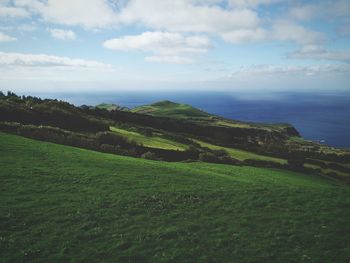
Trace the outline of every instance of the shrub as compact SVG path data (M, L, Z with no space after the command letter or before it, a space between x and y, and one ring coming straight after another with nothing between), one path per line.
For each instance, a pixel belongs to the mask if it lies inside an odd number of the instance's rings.
M101 144L118 145L123 147L127 147L136 146L137 144L133 141L129 140L125 137L112 132L98 132L96 135L96 137Z
M262 160L252 159L247 159L242 162L245 164L251 166L259 167L276 168L283 168L285 167L281 164L273 161Z
M141 158L145 159L154 160L158 160L158 159L155 153L149 152L149 151L141 155Z
M199 154L199 160L205 162L218 162L219 160L213 153L209 152L203 152Z
M304 169L305 157L300 153L296 152L294 153L290 153L288 156L288 160L287 158L288 163L288 167L291 169L296 170L300 170Z
M327 169L328 167L327 163L326 163L323 161L313 159L309 159L309 158L304 161L310 164L313 164L319 166L324 169Z
M116 152L116 148L112 145L107 144L104 144L100 145L100 147L101 151L109 153L114 153Z
M18 129L21 125L20 123L12 122L0 122L0 130L6 132L13 133L17 133Z
M220 163L227 164L241 164L241 162L240 161L229 156L223 156L219 157L219 159Z
M224 149L221 149L217 150L213 150L211 151L215 156L219 158L222 157L230 157L229 153L225 150Z
M140 132L142 134L148 137L154 136L153 135L152 129L148 128L143 128L145 129L141 129Z

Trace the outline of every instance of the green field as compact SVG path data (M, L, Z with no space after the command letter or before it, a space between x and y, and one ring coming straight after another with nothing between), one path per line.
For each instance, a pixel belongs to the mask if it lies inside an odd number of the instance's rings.
M278 158L261 155L246 151L227 147L219 146L205 142L200 140L195 139L193 140L202 146L202 147L206 147L213 150L224 150L228 152L230 156L236 159L243 161L249 159L257 160L272 161L278 163L284 164L287 163L286 160Z
M281 262L348 262L350 255L350 190L349 186L319 178L287 171L268 169L199 163L167 163L101 153L22 138L17 136L0 133L0 262L64 262L68 261L87 262Z
M110 130L126 137L129 139L134 140L134 141L147 147L163 149L170 150L176 150L183 151L187 149L187 146L183 144L163 138L156 136L146 136L142 134L135 132L115 127L110 127Z

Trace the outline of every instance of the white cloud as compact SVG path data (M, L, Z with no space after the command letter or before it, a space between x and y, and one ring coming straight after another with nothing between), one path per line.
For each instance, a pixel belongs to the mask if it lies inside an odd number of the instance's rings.
M185 37L179 33L161 32L145 32L141 34L133 36L126 36L105 41L103 45L107 48L114 50L127 51L142 51L163 54L195 53L205 53L210 47L210 43L208 38L204 37L195 36Z
M228 0L229 4L233 7L241 7L239 8L245 7L254 8L260 5L266 5L273 4L283 1L281 0Z
M289 12L289 16L294 19L301 20L309 20L311 19L318 14L319 14L319 7L316 5L303 5L301 6L297 6L292 8Z
M350 74L350 65L313 65L309 66L291 65L284 65L280 66L272 65L252 65L250 66L242 67L237 71L232 74L232 76L242 75L249 76L266 75L279 77L282 76L297 76L295 75L304 76L311 76L315 75L332 73L332 74L336 73L343 74Z
M184 55L189 56L204 53L206 53L211 46L209 39L203 36L188 36L186 37L178 33L164 32L160 32L145 32L139 35L131 36L126 36L105 41L102 45L106 48L118 51L140 51L153 54L156 56L150 56L146 58L146 61L169 63L183 63L183 64L192 62L192 58L185 58Z
M321 46L313 45L307 45L296 51L287 55L289 58L300 59L304 59L325 60L331 60L343 62L350 63L350 50L344 50L330 51L325 48Z
M136 50L149 53L145 61L161 62L188 63L195 61L192 56L199 53L206 53L210 48L208 36L219 36L228 43L237 44L275 40L295 43L302 46L319 44L324 38L323 34L311 30L292 20L307 20L319 16L330 16L343 17L350 14L350 2L345 0L330 1L314 4L307 4L298 2L290 12L286 9L287 15L281 20L264 20L259 17L259 5L269 5L283 3L285 8L289 8L292 1L288 2L280 0L146 0L44 0L15 0L0 2L0 16L2 7L5 14L9 10L18 10L12 12L24 12L22 16L38 15L43 22L83 27L91 30L131 25L140 26L157 32L146 32L137 36L126 36L105 41L103 46L116 50ZM75 40L75 34L72 30L50 29L51 36L64 40ZM207 34L208 37L187 37L180 34ZM347 35L347 29L343 27L339 31L342 35ZM327 57L338 57L341 53L329 55ZM190 43L196 40L205 42L196 44ZM309 58L318 56L308 54Z
M273 39L284 41L292 41L304 44L310 44L320 39L319 34L294 23L284 21L272 21L272 30L267 27L263 28L263 24L256 9L260 5L267 5L282 2L281 0L169 0L88 0L49 0L45 1L37 0L15 0L15 8L23 8L42 17L44 21L51 23L76 26L81 26L87 29L98 29L130 25L139 25L150 30L173 32L200 33L215 34L220 36L229 43L237 43L254 42Z
M145 56L145 61L152 62L162 63L177 64L191 64L195 62L193 59L185 57L177 56L147 56L146 58Z
M13 31L17 30L21 32L27 32L34 31L38 29L36 25L34 24L20 24L16 26L14 25L0 26L0 30L5 31L9 31L13 32Z
M67 57L62 57L43 54L34 54L14 53L10 53L0 52L0 67L52 67L74 69L111 69L112 67L111 65L91 60L78 59L74 59Z
M267 31L263 29L259 28L255 29L246 29L238 30L222 34L222 38L227 42L237 44L251 42L256 42L266 40L267 36Z
M287 20L277 20L273 22L272 27L268 29L261 28L249 29L243 29L221 34L222 38L227 42L235 44L239 44L253 42L269 41L273 40L294 42L295 43L304 45L318 43L323 41L323 36L321 33L312 31L306 28L291 21Z
M323 90L331 91L340 90L348 90L348 85L350 78L350 64L316 64L312 65L264 64L257 65L248 65L231 71L233 73L222 76L211 82L209 87L215 86L224 89L244 91L255 91L250 94L256 94L255 92L260 92L263 94L268 94L272 91L315 91L315 92Z
M108 27L116 23L116 16L107 0L73 0L75 1L67 0L48 0L45 2L37 0L16 0L15 2L16 6L26 8L32 12L40 15L46 22L68 25L77 25L89 29L103 28Z
M272 31L270 37L270 38L282 41L290 41L305 45L306 44L311 44L318 43L323 40L323 35L320 33L309 30L302 26L287 20L278 20L280 21L276 21L272 27Z
M306 4L295 6L289 11L289 17L300 20L310 20L316 17L326 18L330 18L349 17L350 15L350 1L346 0L335 0L331 1L324 1L316 2L312 4Z
M146 0L115 1L101 0L91 0L87 1L83 0L49 0L45 1L33 0L15 0L15 8L24 8L33 13L38 14L47 22L68 25L77 25L82 26L87 29L95 29L121 25L140 24L146 27L158 30L189 32L206 32L213 33L231 31L241 29L255 28L259 23L257 12L244 8L228 10L217 4L222 1L212 0L201 1L197 0L188 1L190 0Z
M34 31L38 29L36 25L34 24L21 24L23 25L18 25L17 28L19 31L29 32Z
M53 37L57 39L64 40L75 40L76 38L76 36L74 32L70 30L55 29L55 28L53 29L49 29L50 32L52 36Z
M1 1L0 4L0 17L13 18L26 18L30 16L30 13L26 10L22 8L17 7L9 6L10 2L8 1Z
M153 29L160 29L169 31L186 32L202 32L211 33L226 32L241 29L255 28L259 23L259 19L257 13L249 9L231 10L224 9L217 5L195 5L190 1L180 0L176 1L170 0L164 0L160 1L154 0L133 0L120 12L120 23L131 24L138 23Z
M6 42L13 41L17 40L17 38L10 36L1 32L0 33L0 42Z

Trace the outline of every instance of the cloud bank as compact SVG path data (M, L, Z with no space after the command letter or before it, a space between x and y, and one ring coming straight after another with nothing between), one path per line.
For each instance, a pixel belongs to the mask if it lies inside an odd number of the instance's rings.
M105 41L102 45L106 48L118 51L140 51L153 54L153 56L146 57L146 61L183 64L191 63L194 60L182 56L187 55L191 55L189 56L206 53L211 46L210 41L207 37L199 36L190 36L186 37L178 33L164 32L145 32L139 35L126 36Z
M78 59L74 59L67 57L62 57L43 54L34 54L14 53L10 53L0 52L0 67L44 67L46 68L51 67L73 69L111 69L112 67L111 65L91 60Z

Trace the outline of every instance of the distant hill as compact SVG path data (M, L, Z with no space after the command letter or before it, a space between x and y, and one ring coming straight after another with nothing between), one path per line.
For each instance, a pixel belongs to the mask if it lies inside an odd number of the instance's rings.
M146 114L159 117L168 117L182 119L196 118L197 119L211 119L212 115L191 106L192 105L176 103L168 100L158 102L148 105L141 106L133 109L130 111L137 113Z
M196 123L200 123L206 125L210 125L223 127L238 128L254 128L266 130L271 131L281 131L286 133L291 136L300 136L298 132L294 127L289 124L280 123L276 124L260 123L245 122L228 119L215 115L206 112L187 104L182 104L173 102L168 100L157 102L149 105L145 105L134 108L130 111L141 114L146 114L151 116L160 117L173 118L181 120L189 120Z

